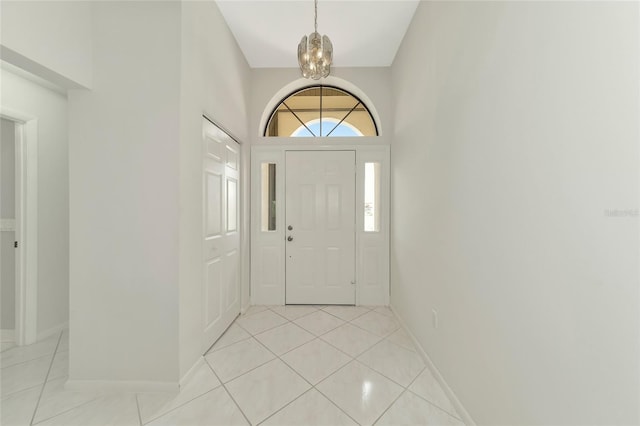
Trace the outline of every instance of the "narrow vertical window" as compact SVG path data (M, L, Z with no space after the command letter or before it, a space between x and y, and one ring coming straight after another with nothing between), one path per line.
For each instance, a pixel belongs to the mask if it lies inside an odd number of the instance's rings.
M261 163L261 231L276 231L276 164L270 163Z
M381 164L378 162L365 162L364 185L364 232L380 232L380 178Z

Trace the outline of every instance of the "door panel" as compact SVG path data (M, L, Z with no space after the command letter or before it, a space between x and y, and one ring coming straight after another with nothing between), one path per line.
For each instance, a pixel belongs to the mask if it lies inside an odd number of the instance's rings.
M355 151L287 151L286 156L286 224L287 228L286 257L286 304L355 304Z
M218 173L206 171L206 223L207 237L213 237L219 235L221 231L222 206L219 202L222 192L222 176Z
M207 120L203 118L203 168L204 190L203 261L204 267L203 294L204 326L203 351L205 351L218 339L239 313L240 308L239 297L240 290L239 281L239 247L240 243L239 232L239 164L239 145L221 130Z

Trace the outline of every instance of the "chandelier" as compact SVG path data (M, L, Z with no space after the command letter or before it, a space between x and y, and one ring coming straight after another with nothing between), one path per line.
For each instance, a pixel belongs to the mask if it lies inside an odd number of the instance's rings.
M317 0L314 0L314 8L315 12L314 25L315 31L308 36L303 36L298 48L298 61L303 77L317 80L323 77L327 77L330 73L330 66L332 62L333 47L331 42L327 35L321 36L317 31Z

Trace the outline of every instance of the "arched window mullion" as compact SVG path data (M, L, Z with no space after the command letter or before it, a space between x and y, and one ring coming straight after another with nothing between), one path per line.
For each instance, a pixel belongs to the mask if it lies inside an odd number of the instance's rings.
M298 116L286 103L286 102L283 101L282 103L295 117L313 136L313 137L317 137L311 130Z
M340 126L347 117L362 103L360 102L358 102L334 127L327 135L328 138L334 130Z

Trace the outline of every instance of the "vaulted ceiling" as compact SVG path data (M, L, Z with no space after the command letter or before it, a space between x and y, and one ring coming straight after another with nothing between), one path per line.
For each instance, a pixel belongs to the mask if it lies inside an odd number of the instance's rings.
M334 46L334 66L343 67L382 67L391 65L398 49L417 7L419 0L318 0L318 33L329 36ZM303 36L313 32L314 24L314 0L215 0L251 67L255 68L274 67L297 67L297 46Z

